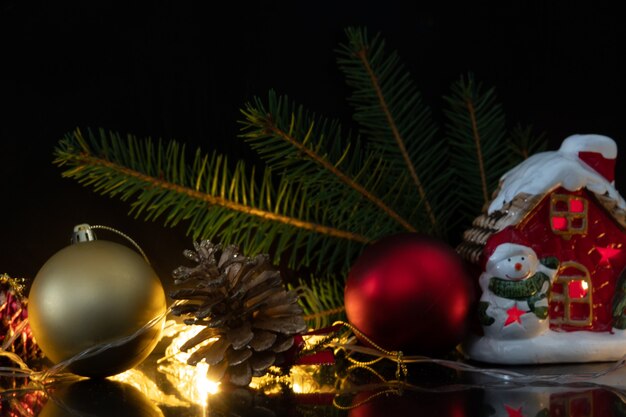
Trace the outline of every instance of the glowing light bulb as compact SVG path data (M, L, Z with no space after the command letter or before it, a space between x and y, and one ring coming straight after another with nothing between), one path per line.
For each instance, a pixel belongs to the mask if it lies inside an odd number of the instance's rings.
M170 324L169 333L175 336L170 344L165 351L165 357L159 361L159 370L165 374L167 378L177 389L183 398L195 404L206 407L208 396L219 392L219 383L208 379L206 375L210 366L203 361L194 366L186 364L188 359L194 351L203 346L214 341L214 339L210 339L185 352L179 350L188 340L197 335L200 331L204 329L204 326L192 326L181 324Z
M213 395L219 392L219 383L210 380L206 377L209 367L205 362L201 362L196 365L194 380L194 385L197 391L200 398L205 398L209 395Z

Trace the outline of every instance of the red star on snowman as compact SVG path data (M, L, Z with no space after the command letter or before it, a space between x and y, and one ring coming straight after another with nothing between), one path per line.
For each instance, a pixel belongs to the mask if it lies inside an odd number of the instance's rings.
M504 324L505 327L511 324L516 322L521 324L521 316L525 314L527 312L526 311L518 309L516 304L513 307L507 310L506 309L507 316L506 320Z

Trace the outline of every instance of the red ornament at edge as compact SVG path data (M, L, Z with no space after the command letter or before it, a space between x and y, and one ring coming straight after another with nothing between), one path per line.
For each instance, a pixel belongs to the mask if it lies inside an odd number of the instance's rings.
M344 298L347 317L351 324L380 346L389 350L399 350L411 354L425 354L442 353L453 349L467 334L475 292L462 261L453 249L432 238L408 233L385 237L366 249L351 268L347 279Z

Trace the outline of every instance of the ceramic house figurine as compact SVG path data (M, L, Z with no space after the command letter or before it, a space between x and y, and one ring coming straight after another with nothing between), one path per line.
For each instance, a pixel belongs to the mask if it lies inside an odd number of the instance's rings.
M477 308L483 334L474 334L462 346L463 352L470 358L491 363L514 364L605 361L618 359L626 354L626 283L622 275L626 267L626 203L614 186L614 171L618 147L612 139L598 135L574 135L565 139L559 150L534 155L503 175L498 189L486 212L474 220L457 251L466 259L482 269L479 279L482 295Z

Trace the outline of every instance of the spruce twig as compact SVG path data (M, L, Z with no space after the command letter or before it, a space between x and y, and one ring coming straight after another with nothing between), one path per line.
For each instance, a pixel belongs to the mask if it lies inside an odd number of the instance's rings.
M208 194L161 179L149 176L142 173L96 157L83 155L72 159L78 166L65 172L62 176L69 177L74 177L87 167L101 167L113 171L126 177L143 183L145 188L149 190L163 190L186 196L192 199L207 203L209 206L216 205L237 212L257 217L261 219L282 223L296 228L303 229L334 237L351 240L362 243L367 243L371 241L365 237L355 233L305 221L266 210L263 210L243 204L218 196ZM202 171L197 178L197 184L202 180ZM109 191L113 191L112 187Z
M462 77L452 85L451 94L444 98L448 105L444 112L447 118L446 133L450 143L451 159L458 175L456 188L461 211L459 216L468 220L473 219L489 201L491 194L496 187L500 176L510 164L509 148L504 146L506 133L504 115L501 105L496 101L494 89L483 89L482 85L474 81L474 75L470 74L466 77Z
M362 63L370 79L372 86L376 93L381 110L384 114L387 120L393 136L398 146L400 152L412 179L422 200L431 223L436 227L437 221L431 206L429 202L424 188L406 148L404 139L401 135L395 120L390 110L376 75L373 70L368 59L368 50L364 47L357 52L357 56Z
M369 142L368 152L379 154L391 163L389 170L390 177L400 178L406 176L408 180L401 192L405 197L405 201L400 203L397 208L418 231L442 235L456 204L442 192L441 184L445 184L451 175L450 170L441 170L448 160L445 143L436 137L437 128L432 119L430 109L423 102L420 92L396 53L386 51L384 40L378 34L370 40L366 30L361 28L349 28L345 31L349 41L338 49L338 63L345 75L347 83L354 90L349 100L355 110L354 119L359 124L361 133Z
M478 163L478 168L481 184L482 193L484 204L488 204L489 200L489 190L487 186L486 171L485 169L483 156L481 148L481 139L476 118L476 113L472 99L468 97L465 102L471 123L472 135L474 141L476 153L476 159Z
M295 184L284 176L274 177L267 169L259 183L253 173L247 173L242 160L237 163L234 170L230 169L225 158L218 154L207 155L197 152L191 164L187 165L184 148L172 141L167 147L152 144L150 140L142 141L130 136L125 140L113 133L100 132L99 137L90 133L87 141L78 129L62 141L56 149L56 164L67 167L63 175L77 179L80 183L91 186L100 193L133 201L131 213L152 220L164 216L166 225L174 225L183 220L189 221L189 231L195 239L220 235L224 240L243 245L245 249L256 253L269 250L274 246L277 262L281 255L287 254L288 265L294 268L314 264L323 269L333 270L340 264L342 269L350 265L350 260L363 244L370 242L371 238L349 228L342 228L340 222L330 223L328 209L320 205L311 205L306 186ZM338 255L337 247L342 247L350 254L347 258Z
M345 320L345 307L343 303L343 296L344 280L340 277L332 277L335 279L322 279L311 277L308 282L300 281L300 285L296 288L290 287L290 289L297 291L300 297L300 303L305 314L304 318L311 328L322 328L330 326L335 320Z
M257 112L252 107L248 107L248 110L243 112L249 122L265 132L273 136L284 140L293 146L296 150L310 159L335 176L343 183L357 192L378 207L390 217L397 221L405 230L415 233L416 229L383 201L341 170L334 164L313 149L306 146L307 138L311 133L314 126L311 124L304 139L300 140L293 135L277 126L271 117L265 117ZM368 241L362 241L364 244Z
M509 145L512 152L511 157L511 166L513 166L525 159L536 153L546 151L547 147L546 133L534 134L532 125L523 127L518 124L510 131Z

